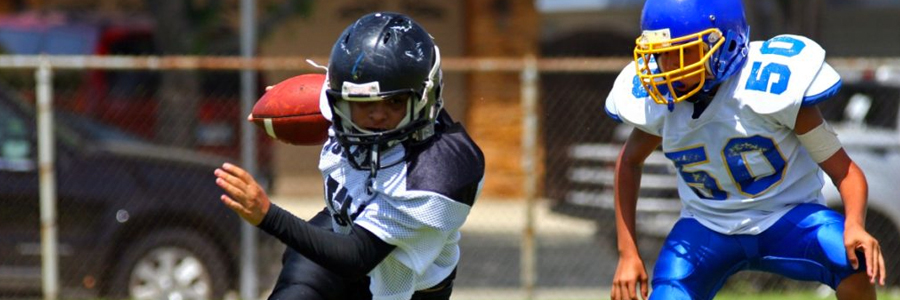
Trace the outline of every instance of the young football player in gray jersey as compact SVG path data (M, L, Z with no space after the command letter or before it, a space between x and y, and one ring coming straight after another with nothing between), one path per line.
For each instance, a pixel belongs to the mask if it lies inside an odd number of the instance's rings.
M442 108L440 54L432 38L421 26L405 15L393 13L375 13L364 16L352 24L340 35L332 50L321 101L323 114L332 121L329 137L321 152L319 166L325 185L325 209L308 221L296 217L270 202L265 192L247 172L230 163L216 170L217 182L228 194L221 197L222 202L250 223L277 237L288 246L283 258L283 268L270 299L449 299L460 255L459 232L479 192L484 174L484 155L459 123L454 122Z

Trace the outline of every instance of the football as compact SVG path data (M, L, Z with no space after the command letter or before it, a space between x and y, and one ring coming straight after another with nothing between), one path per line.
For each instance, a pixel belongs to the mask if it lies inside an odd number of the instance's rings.
M320 92L325 80L325 74L305 74L286 79L273 86L266 91L253 107L249 120L258 126L270 136L280 141L296 145L321 145L327 138L327 132L331 123L322 115L319 105Z

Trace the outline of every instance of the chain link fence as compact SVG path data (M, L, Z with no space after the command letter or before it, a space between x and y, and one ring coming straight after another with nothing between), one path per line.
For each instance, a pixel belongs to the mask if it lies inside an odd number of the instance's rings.
M217 201L221 191L214 184L213 170L224 161L239 161L241 151L240 134L239 68L297 73L315 72L300 58L245 60L223 57L44 57L51 67L55 171L56 229L60 297L158 298L158 290L179 290L185 298L232 298L238 295L240 273L240 219ZM488 193L478 200L463 230L463 252L456 284L459 297L484 299L541 297L605 299L618 261L612 205L612 169L617 152L629 129L605 116L604 101L615 77L629 59L446 59L443 70L453 79L475 74L522 74L492 88L525 99L510 111L523 124L518 132L523 142L515 153L501 153L486 147L487 155L516 155L514 161L531 160L519 185L526 192L514 197ZM38 139L40 92L35 74L41 57L1 56L0 61L0 200L0 298L40 298L44 244L41 210L41 172ZM900 258L891 255L900 245L900 212L890 196L900 152L897 131L900 92L896 60L839 59L832 62L844 77L844 89L820 107L870 179L870 205L867 228L883 243L892 286L900 286ZM650 181L642 191L638 219L641 253L651 272L654 258L679 209L672 166L663 158L652 155L644 169ZM725 289L740 292L816 289L819 285L796 282L760 273L746 272L731 278ZM260 289L270 289L280 268L281 244L260 233L258 273ZM261 176L271 184L278 181L272 163L274 142L261 133L256 144ZM287 199L286 207L322 208L321 199L305 200ZM471 91L455 97L466 97L470 108L486 97ZM471 131L491 131L491 127L474 129L480 122L466 120ZM259 78L260 88L281 78ZM487 181L506 180L488 170ZM830 198L828 203L839 209L840 202ZM496 168L523 168L518 164Z
M181 70L53 68L52 61L43 75L53 84L40 87L34 69L7 68L0 71L0 196L4 203L0 214L0 297L19 296L40 296L43 282L53 276L59 287L59 296L65 298L91 296L149 298L159 298L164 291L173 290L188 298L221 298L236 288L241 270L240 228L242 220L218 201L221 190L215 185L212 171L226 161L237 162L241 153L240 126L239 72L235 70ZM281 253L273 239L263 236L261 240L259 271L262 281L271 282ZM52 131L50 147L42 149L39 128L45 120L40 114L42 88L52 95ZM256 144L262 182L271 178L272 141L262 135ZM44 166L40 151L49 151L54 161ZM45 265L47 252L56 254L56 264ZM55 267L59 271L56 277L47 273ZM48 239L54 239L56 246L48 246ZM46 196L55 201L38 201Z

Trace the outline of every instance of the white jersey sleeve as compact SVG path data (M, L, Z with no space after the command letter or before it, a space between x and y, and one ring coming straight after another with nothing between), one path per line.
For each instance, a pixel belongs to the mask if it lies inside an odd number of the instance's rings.
M606 100L605 109L608 116L621 123L625 123L636 127L643 131L657 136L661 136L664 117L668 112L666 106L657 104L652 100L646 90L640 83L636 73L635 64L633 61L621 71L614 84Z
M399 250L392 254L398 261L417 273L421 273L425 271L440 253L449 234L456 232L463 224L469 212L470 206L457 202L438 194L418 191L408 191L403 195L415 195L402 200L395 197L376 197L356 219L354 223L368 230L387 243L397 246Z
M759 115L773 123L793 129L800 107L815 104L824 100L836 93L840 86L840 76L824 60L826 51L813 40L798 35L781 35L764 42L751 42L748 60L740 74L739 82L734 92L735 98Z
M808 106L817 104L828 99L839 91L842 84L841 78L838 72L831 66L827 63L823 63L811 85L809 87L804 95L802 106Z
M459 237L458 228L462 226L471 207L437 194L415 191L411 191L404 194L419 194L411 198L404 199L382 198L370 202L367 207L357 218L354 223L368 230L384 241L398 247L368 274L374 283L392 283L390 284L371 284L373 294L388 299L408 297L410 291L425 289L438 283L451 272L459 258L459 253L454 247L448 248L447 240L456 241ZM441 268L439 276L426 276L420 281L408 279L418 277L429 271L436 271Z

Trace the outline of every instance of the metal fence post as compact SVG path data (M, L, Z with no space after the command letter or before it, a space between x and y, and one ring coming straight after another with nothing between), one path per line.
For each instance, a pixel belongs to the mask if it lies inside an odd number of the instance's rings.
M35 74L37 97L37 111L38 147L40 200L42 283L43 299L48 300L57 300L59 289L57 231L56 194L54 140L52 101L53 93L52 86L53 74L49 60L42 56Z
M256 227L242 221L241 234L241 255L240 290L241 298L245 300L257 299L259 295L258 286L257 231ZM252 59L255 54L256 35L255 16L256 0L241 0L241 54L244 59ZM251 174L259 180L259 172L256 160L257 154L255 143L256 133L248 121L241 121L241 161L244 168ZM244 67L241 71L241 119L250 114L254 102L256 87L256 71Z
M522 156L522 167L524 172L525 222L523 230L521 263L522 267L521 279L525 290L526 299L533 299L537 275L537 262L535 238L535 211L537 186L537 170L536 166L538 123L536 107L537 103L537 87L538 77L537 62L534 56L530 55L524 58L524 66L520 77L523 117Z

